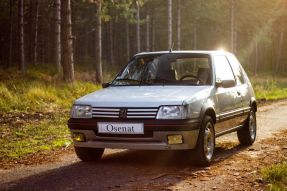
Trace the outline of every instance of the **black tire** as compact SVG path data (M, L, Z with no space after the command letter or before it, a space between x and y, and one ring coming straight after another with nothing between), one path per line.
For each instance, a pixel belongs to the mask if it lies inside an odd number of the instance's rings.
M205 116L202 122L198 138L196 147L194 151L193 150L192 162L197 165L202 166L208 166L210 165L213 158L214 153L215 149L215 138L214 123L211 117L209 116Z
M101 159L102 156L104 151L104 148L91 148L79 147L75 147L75 150L76 154L80 160L81 159L83 161L96 161L100 159Z
M257 123L256 122L256 114L254 110L252 109L251 108L249 115L242 128L237 131L237 133L238 139L241 145L244 145L249 146L253 144L256 138Z

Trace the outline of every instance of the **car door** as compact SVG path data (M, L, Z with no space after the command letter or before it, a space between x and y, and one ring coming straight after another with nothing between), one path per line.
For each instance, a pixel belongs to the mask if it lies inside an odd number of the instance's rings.
M250 108L250 97L248 89L248 85L246 80L244 77L243 70L239 62L234 55L228 55L227 57L233 71L235 77L236 83L236 90L241 97L241 104L240 109L242 113L242 115L237 118L237 124L241 124L244 122L248 115Z
M216 133L220 133L228 130L238 125L237 121L235 119L239 110L241 109L242 105L242 100L240 92L236 91L238 90L236 86L232 86L234 87L217 87L215 96L216 94L217 105L216 110L217 116L217 122L215 126L215 131ZM215 55L214 58L215 74L217 82L218 81L231 80L235 81L234 75L231 67L225 55Z

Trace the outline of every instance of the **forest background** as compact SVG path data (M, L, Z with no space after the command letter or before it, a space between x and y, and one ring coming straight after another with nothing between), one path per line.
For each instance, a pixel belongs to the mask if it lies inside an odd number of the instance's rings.
M71 143L69 132L66 125L69 114L69 110L75 99L101 88L101 84L112 80L121 68L136 53L144 51L152 51L169 50L172 46L174 50L213 50L224 49L234 53L239 59L251 78L258 100L265 100L283 99L287 97L287 56L286 52L287 44L287 0L108 0L13 0L0 0L0 7L0 145L0 165L5 161L30 161L24 159L35 154L53 150L67 148Z

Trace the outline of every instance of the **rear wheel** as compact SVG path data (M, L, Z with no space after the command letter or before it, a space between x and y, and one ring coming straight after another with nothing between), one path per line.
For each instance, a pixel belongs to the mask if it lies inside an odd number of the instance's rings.
M247 119L243 127L237 131L237 134L240 144L245 145L252 145L254 142L256 138L256 132L257 128L256 119L256 114L254 110L252 108Z
M214 123L211 117L209 116L205 116L201 126L199 135L198 137L196 149L195 149L193 157L193 162L198 165L203 166L209 166L213 158L215 147L215 138Z
M80 160L81 159L83 161L95 161L101 159L102 156L104 151L104 148L91 148L79 147L75 147L75 150L76 154Z

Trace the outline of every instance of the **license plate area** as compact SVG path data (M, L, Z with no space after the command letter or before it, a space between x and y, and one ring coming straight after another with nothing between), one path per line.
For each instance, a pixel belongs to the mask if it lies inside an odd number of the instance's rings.
M122 123L104 122L98 122L97 124L98 128L98 132L99 134L118 135L143 135L144 133L144 127L143 123Z

